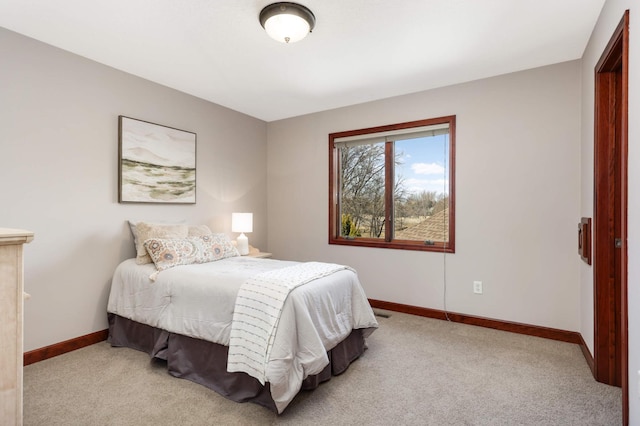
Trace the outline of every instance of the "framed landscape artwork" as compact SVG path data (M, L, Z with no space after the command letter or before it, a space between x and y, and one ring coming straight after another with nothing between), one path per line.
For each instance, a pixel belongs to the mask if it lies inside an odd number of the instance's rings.
M196 133L181 130L119 115L119 203L175 203L192 204L196 202Z

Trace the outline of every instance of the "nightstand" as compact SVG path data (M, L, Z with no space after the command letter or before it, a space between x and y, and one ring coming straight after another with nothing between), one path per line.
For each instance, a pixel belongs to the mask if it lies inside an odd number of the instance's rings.
M247 256L246 254L247 257L260 258L270 258L272 257L272 253L262 252L250 252Z
M271 258L273 253L261 252L256 248L250 245L249 246L249 254L245 256L248 256L246 257L261 258Z

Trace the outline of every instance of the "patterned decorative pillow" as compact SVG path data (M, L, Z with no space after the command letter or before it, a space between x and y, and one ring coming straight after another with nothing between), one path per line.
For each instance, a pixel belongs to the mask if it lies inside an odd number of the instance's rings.
M206 241L211 250L215 252L220 252L222 256L221 258L226 258L231 257L240 256L240 254L235 246L227 235L223 233L213 233L209 236L202 236L203 241Z
M229 239L225 234L213 234L196 237L190 237L179 239L170 239L154 238L148 239L143 243L158 271L166 270L175 266L211 262L229 257L238 256L240 255Z
M135 222L130 220L129 225L133 238L133 242L136 252L136 263L140 265L153 262L149 256L144 245L145 240L152 238L169 238L196 237L213 234L207 225L192 225L188 226L187 234L185 236L183 225L186 227L187 223L184 219L178 222L147 222L143 221Z

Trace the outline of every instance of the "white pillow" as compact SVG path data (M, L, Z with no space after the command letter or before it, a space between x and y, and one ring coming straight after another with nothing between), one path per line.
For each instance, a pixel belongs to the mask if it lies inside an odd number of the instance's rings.
M134 235L134 241L136 248L136 264L142 264L153 263L143 243L148 239L153 238L185 238L188 236L189 228L187 224L155 224L143 222L138 222L134 225L130 222L131 228Z
M177 222L164 222L128 221L134 241L134 246L136 250L136 262L143 262L139 264L153 263L145 250L140 257L139 255L139 247L144 244L144 239L140 240L138 237L138 224L143 223L155 226L178 225L186 224L185 220ZM187 236L198 236L211 235L213 234L210 228L206 225L192 225L188 227L188 232Z
M206 225L190 225L188 231L188 236L191 237L210 235L212 235L213 234L210 228Z
M187 224L186 220L177 221L173 222L155 221L133 221L129 220L128 222L134 241L134 246L137 248L138 233L137 228L138 223L146 223L156 225L166 225L183 224ZM144 241L141 242L144 243Z

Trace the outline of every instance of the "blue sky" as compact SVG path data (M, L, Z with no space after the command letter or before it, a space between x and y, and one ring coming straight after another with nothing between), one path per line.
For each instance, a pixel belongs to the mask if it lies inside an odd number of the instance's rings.
M402 176L404 179L405 187L409 192L418 193L424 191L435 191L438 193L448 192L448 177L446 173L449 152L448 151L448 135L438 135L438 136L419 138L395 142L396 155L402 153L400 160L402 164L396 166L396 176Z

